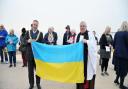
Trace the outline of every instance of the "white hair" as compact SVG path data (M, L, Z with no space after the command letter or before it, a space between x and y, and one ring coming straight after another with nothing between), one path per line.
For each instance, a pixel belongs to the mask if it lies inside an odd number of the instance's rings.
M86 27L86 22L85 21L81 21L80 24L81 25L85 25Z
M128 22L127 21L123 21L121 25L120 31L128 31Z

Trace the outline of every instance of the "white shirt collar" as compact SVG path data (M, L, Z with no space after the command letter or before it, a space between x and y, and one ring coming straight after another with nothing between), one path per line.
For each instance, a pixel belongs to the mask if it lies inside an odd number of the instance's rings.
M35 31L33 30L32 29L33 33L36 33L37 31L36 29Z

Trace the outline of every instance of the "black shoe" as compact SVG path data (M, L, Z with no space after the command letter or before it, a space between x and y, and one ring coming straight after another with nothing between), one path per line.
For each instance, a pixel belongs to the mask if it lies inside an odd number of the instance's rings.
M29 89L33 89L35 87L31 86L30 85Z
M22 67L25 67L25 65L22 65Z
M27 65L22 65L22 67L27 67Z
M114 80L114 83L118 85L120 84L118 80Z
M27 65L24 65L24 67L27 67Z
M104 76L104 73L102 71L101 75Z
M41 87L38 83L37 88L37 89L41 89Z
M108 76L109 76L108 72L103 73Z
M119 88L122 89L128 89L128 87L122 85L122 87L120 84Z
M14 67L16 67L16 64L14 64Z
M13 65L9 65L10 69L12 66Z
M2 63L5 61L1 60L1 64Z

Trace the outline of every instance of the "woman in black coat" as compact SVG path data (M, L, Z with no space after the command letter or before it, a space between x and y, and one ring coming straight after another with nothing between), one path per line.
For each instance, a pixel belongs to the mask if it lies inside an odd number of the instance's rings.
M108 26L107 26L103 35L101 36L99 44L100 46L100 57L102 61L101 66L101 75L104 76L104 74L109 75L107 71L108 65L109 60L111 56L111 46L113 42L112 36L110 34L111 28Z
M70 26L68 25L65 27L66 31L64 34L63 39L63 45L67 45L70 44L68 41L71 35L70 28Z
M45 34L44 39L44 43L51 45L57 45L57 41L58 37L56 32L54 32L54 29L55 28L51 27L47 30L49 31Z
M26 48L27 44L25 44L25 40L26 30L25 28L22 28L22 33L20 37L20 41L19 46L20 44L19 48L19 52L20 50L21 52L23 63L22 67L26 67L27 65L26 52Z
M124 80L126 76L128 73L128 22L124 21L121 26L120 31L115 34L113 46L114 50L115 50L114 53L116 57L116 60L118 60L118 66L117 64L118 69L117 74L118 75L115 80L117 80L118 77L120 77L120 89L128 89L122 84L124 84Z

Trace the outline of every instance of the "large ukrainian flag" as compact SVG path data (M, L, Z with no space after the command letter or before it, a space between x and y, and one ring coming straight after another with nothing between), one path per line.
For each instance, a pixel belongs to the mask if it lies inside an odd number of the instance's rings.
M36 74L42 78L47 80L51 80L60 82L73 83L83 83L84 79L84 75L83 58L83 43L81 42L75 44L67 45L63 46L65 45L59 46L61 45L56 46L43 44L35 42L32 42L32 46L34 57L36 64Z

